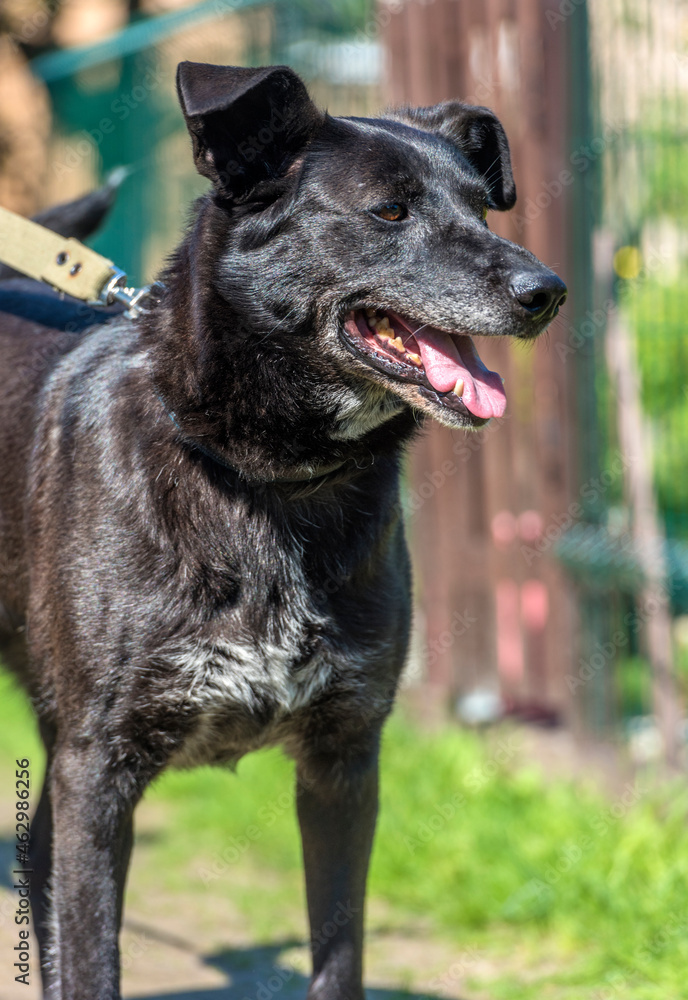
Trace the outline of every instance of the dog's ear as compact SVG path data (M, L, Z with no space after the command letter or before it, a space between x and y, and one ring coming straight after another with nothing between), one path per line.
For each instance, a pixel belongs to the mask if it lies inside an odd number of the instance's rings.
M488 183L491 197L490 207L500 210L510 209L516 201L516 192L511 163L509 145L504 129L495 114L486 107L468 105L458 101L447 101L431 107L401 109L394 116L421 129L435 132L452 142Z
M177 72L177 91L187 127L192 138L194 158L197 170L212 181L219 195L230 200L240 198L262 181L284 175L325 116L313 104L301 79L287 66L252 68L212 65L185 61L179 64Z

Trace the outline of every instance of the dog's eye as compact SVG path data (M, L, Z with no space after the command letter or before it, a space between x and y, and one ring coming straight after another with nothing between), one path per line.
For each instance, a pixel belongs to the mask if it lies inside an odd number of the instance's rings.
M395 203L385 205L374 211L377 216L387 221L394 222L401 221L406 218L408 213L405 205Z

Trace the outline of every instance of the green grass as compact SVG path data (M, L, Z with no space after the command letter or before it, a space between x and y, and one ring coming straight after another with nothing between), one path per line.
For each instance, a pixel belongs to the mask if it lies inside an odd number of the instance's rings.
M593 788L558 779L546 781L535 768L514 765L518 731L495 731L487 740L452 727L431 733L419 731L398 713L388 725L383 750L381 812L370 882L371 897L386 904L397 920L416 921L457 942L457 952L470 945L494 962L488 988L475 972L474 980L491 1000L580 1000L670 1000L688 996L684 978L688 962L688 794L685 782L655 788L647 777L609 801ZM243 759L236 774L207 770L167 773L147 794L153 814L159 809L161 822L147 846L152 863L151 883L163 876L169 887L183 893L191 872L200 892L227 891L244 913L248 925L258 935L268 935L271 915L300 884L300 854L292 800L292 766L277 751L269 751ZM0 753L6 788L14 756L37 756L35 732L23 699L3 676L0 688ZM225 875L247 869L261 874L260 891Z
M688 342L685 335L685 317L688 306L688 289L685 269L675 281L661 280L662 274L651 274L641 280L627 283L621 292L621 304L635 332L639 367L642 380L642 404L652 428L656 488L660 505L668 520L668 529L684 539L688 538L688 478L685 473L688 450Z

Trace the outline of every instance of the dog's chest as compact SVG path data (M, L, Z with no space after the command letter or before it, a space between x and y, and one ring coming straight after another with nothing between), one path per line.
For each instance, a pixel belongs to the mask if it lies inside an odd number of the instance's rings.
M326 684L330 669L326 652L314 646L309 652L306 633L297 628L273 641L252 637L201 640L189 646L179 657L178 666L187 682L187 698L204 711L220 706L243 706L252 710L265 705L274 705L280 712L291 712L305 705Z
M195 715L195 724L176 762L184 765L217 759L229 759L270 740L277 726L282 726L293 714L306 707L329 685L340 657L335 652L337 629L332 620L315 607L297 560L287 558L284 552L280 561L280 580L270 573L245 583L246 598L224 618L173 648L165 651L164 658L173 668L177 696L181 693L185 704ZM270 602L269 593L279 589L281 598L277 605Z
M184 626L184 639L157 650L156 660L164 660L162 674L175 679L167 705L178 705L191 727L174 763L183 765L217 761L230 761L259 746L292 738L309 725L312 707L337 704L343 713L354 713L371 676L375 675L397 639L391 624L395 609L377 600L378 578L371 573L370 546L354 545L341 508L299 508L288 522L284 511L246 509L238 503L222 515L230 527L215 532L216 548L204 556L206 595L212 595L214 609L204 607L202 627ZM185 583L189 596L179 603L191 607L199 576L190 570ZM362 629L369 607L373 607L371 622ZM374 557L385 565L378 551Z
M318 644L308 654L308 635L295 624L293 629L274 642L253 637L201 640L178 652L175 667L184 688L184 700L194 711L196 721L174 763L183 766L219 760L231 760L252 749L271 741L276 731L300 709L304 708L327 687L333 673L333 657Z

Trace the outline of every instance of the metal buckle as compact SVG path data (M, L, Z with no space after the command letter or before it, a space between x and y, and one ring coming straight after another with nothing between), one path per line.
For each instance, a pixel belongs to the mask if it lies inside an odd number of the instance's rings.
M128 306L125 315L130 318L136 318L140 313L145 311L141 305L142 301L149 295L153 284L136 288L126 287L126 273L115 267L112 276L102 288L96 303L100 305L109 306L119 302Z

